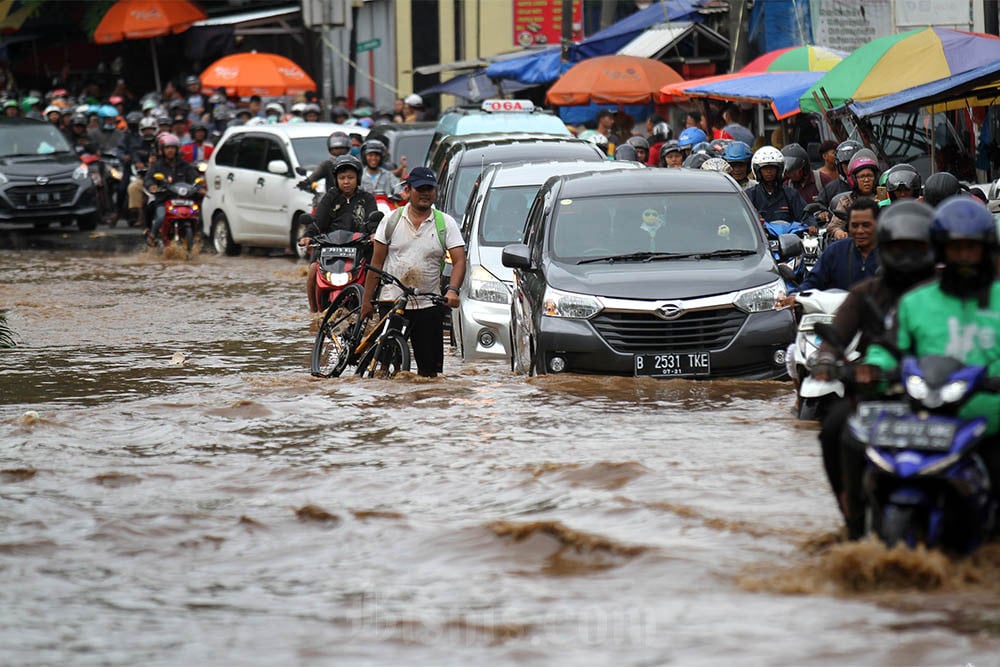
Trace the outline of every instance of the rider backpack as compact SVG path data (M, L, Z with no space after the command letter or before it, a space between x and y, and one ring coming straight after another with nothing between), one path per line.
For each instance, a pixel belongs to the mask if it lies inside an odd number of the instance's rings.
M433 211L435 224L439 240L443 251L447 254L446 237L446 227L443 213L434 207ZM390 215L387 221L386 228L386 235L387 245L391 239L401 218L404 206L394 210ZM447 261L442 257L441 264L441 271L443 272Z

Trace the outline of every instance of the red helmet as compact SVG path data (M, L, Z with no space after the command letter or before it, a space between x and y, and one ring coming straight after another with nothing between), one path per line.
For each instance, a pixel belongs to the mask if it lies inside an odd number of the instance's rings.
M159 134L158 141L161 148L165 148L171 146L178 148L180 147L180 140L175 134L167 132Z

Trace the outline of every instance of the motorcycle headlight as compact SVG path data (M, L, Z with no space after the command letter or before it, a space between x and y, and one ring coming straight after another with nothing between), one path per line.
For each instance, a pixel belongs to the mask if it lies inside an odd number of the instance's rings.
M587 295L563 292L547 286L543 299L543 315L551 317L559 317L581 319L588 319L603 310L603 305L597 298Z
M85 180L89 178L89 171L87 165L82 164L75 168L72 174L72 178L75 180Z
M918 401L924 401L928 396L929 392L929 388L923 378L913 375L906 378L905 385L906 393L912 398Z
M510 302L510 291L504 283L482 266L478 266L471 272L469 298L484 302L505 304Z
M748 313L761 312L778 309L780 300L786 296L786 289L783 281L779 279L772 283L740 292L734 300L734 306Z
M342 287L348 284L351 279L351 274L347 273L333 273L327 272L326 277L327 281L332 285L336 287Z
M945 403L955 403L961 400L966 394L968 390L968 382L963 380L949 382L940 389L940 394L941 400Z
M121 180L123 175L122 171L117 168L112 168L110 171L110 176L115 180Z

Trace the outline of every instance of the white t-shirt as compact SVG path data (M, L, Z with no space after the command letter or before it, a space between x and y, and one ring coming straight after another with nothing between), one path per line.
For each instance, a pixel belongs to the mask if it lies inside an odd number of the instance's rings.
M385 238L390 215L382 219L374 235L374 240L388 245L387 257L383 266L384 270L400 279L406 285L427 292L440 293L441 262L444 256L433 213L415 229L409 217L410 207L407 203L394 230L392 239ZM445 244L448 249L464 246L464 241L456 221L449 214L442 214L445 222ZM383 285L379 300L395 300L400 294L399 288L394 285ZM433 303L428 298L419 298L411 301L408 307L415 309L431 307Z

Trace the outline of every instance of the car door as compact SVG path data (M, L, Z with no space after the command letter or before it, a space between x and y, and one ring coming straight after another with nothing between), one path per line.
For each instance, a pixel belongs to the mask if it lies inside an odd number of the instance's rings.
M289 192L294 183L291 178L292 173L290 159L278 136L269 135L264 137L266 147L262 170L257 173L254 183L254 194L257 205L258 225L256 233L267 240L269 245L282 245L288 242L291 225L289 209ZM284 162L287 171L283 174L270 173L267 166L276 161Z
M237 154L243 135L237 132L226 136L211 158L206 176L207 188L204 204L206 235L211 233L209 226L221 210L232 227L241 216L238 206L238 197L234 196L232 189L235 174ZM234 230L234 240L239 242L239 237Z
M264 223L264 217L256 194L257 182L263 173L267 147L266 137L258 134L246 134L240 143L235 166L227 173L223 174L231 201L231 207L236 209L238 215L231 223L234 239L240 242L256 243L260 241L260 231Z

